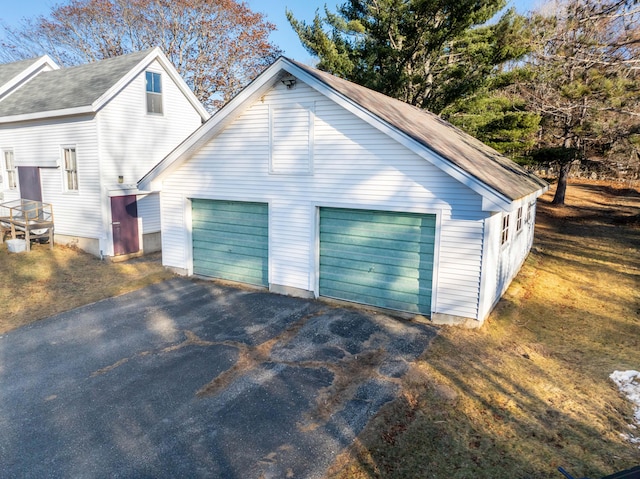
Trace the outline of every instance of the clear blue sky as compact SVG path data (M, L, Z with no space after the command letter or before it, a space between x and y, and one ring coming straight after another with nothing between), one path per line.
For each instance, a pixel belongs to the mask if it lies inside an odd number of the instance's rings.
M285 55L289 57L305 63L313 63L313 59L301 45L298 38L287 21L285 14L285 9L290 9L298 20L312 21L317 9L323 10L325 4L334 12L336 5L344 3L344 0L248 0L246 2L253 11L265 13L268 20L276 25L278 30L272 33L271 40L283 50ZM0 0L0 22L15 26L22 18L48 14L55 4L67 3L63 0ZM540 0L509 0L509 6L514 6L523 14L532 9L538 4Z

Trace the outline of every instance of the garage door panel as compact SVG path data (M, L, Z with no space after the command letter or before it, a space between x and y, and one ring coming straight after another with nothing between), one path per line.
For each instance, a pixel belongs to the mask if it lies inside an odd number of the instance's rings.
M261 203L238 201L212 200L206 199L192 199L193 202L198 204L197 212L201 212L212 211L219 215L231 214L234 219L238 214L247 215L254 214L267 204ZM252 206L257 207L254 211L249 210ZM260 212L257 216L261 216Z
M425 220L435 226L433 215L424 215L409 213L397 213L388 211L376 210L355 210L336 208L323 208L323 218L329 220L333 220L359 223L362 219L364 214L368 216L369 222L375 225L403 225L407 226L416 225L423 225Z
M416 261L407 262L393 261L393 258L373 258L369 261L363 261L349 257L333 257L323 256L323 265L331 267L340 268L346 271L348 270L353 272L353 274L371 273L375 272L376 274L385 275L391 277L419 278L420 272L414 266Z
M361 240L365 243L372 240L403 241L413 243L416 237L422 235L426 234L426 239L433 238L433 233L418 226L413 226L409 227L396 225L365 225L351 226L347 223L343 222L334 222L326 225L322 232L328 239L342 236L346 232L353 241Z
M192 222L194 230L207 231L215 231L219 234L237 235L258 236L263 236L267 233L267 228L261 225L245 224L232 224L219 221L209 221L201 219L197 219ZM227 221L236 221L239 219L237 218L231 218Z
M237 245L242 245L261 248L265 247L264 240L267 231L249 234L243 233L235 233L227 231L220 231L212 229L202 229L194 226L192 235L194 242L211 243L234 246Z
M435 215L426 215L378 211L322 208L320 212L320 295L327 296L388 308L430 314L433 270L433 256L435 240Z
M238 214L227 219L206 217L193 219L192 223L198 227L209 229L216 229L221 231L225 231L250 234L264 230L265 228L262 224L259 218L243 218L243 223L241 224L233 223L238 220ZM211 214L215 214L212 211ZM239 216L243 216L240 213Z
M325 296L336 298L357 303L414 313L423 313L431 308L430 301L426 302L417 294L407 294L391 297L385 296L384 290L376 291L363 288L349 292L340 287L332 288L332 285L324 285Z
M229 264L223 260L217 262L215 257L201 261L200 268L201 274L218 278L246 283L259 285L264 284L267 280L262 268L256 269L253 261L249 260L245 261L239 260L234 264ZM205 274L209 272L212 274Z
M194 250L197 250L209 256L217 255L219 257L228 256L231 254L236 255L240 257L245 256L251 258L255 258L257 253L261 251L266 254L267 248L262 245L258 244L254 246L250 244L222 244L212 243L210 241L193 241Z
M355 244L347 240L341 243L324 243L321 236L321 254L328 256L342 258L350 258L356 255L365 259L370 258L375 261L378 258L388 260L390 265L396 262L413 264L421 259L425 249L425 245L421 246L414 243L408 243L402 244L405 250L392 249L395 245L391 243L379 243L378 247L374 241L369 244ZM426 245L428 251L433 249L433 245ZM397 242L394 247L400 247L401 243Z
M337 249L352 246L358 249L364 249L366 252L369 247L370 254L383 250L388 250L386 254L403 254L409 252L420 253L424 246L415 242L416 235L413 236L414 242L404 238L392 239L381 238L373 236L352 236L348 228L343 228L342 233L330 234L323 232L320 237L321 243L325 248L330 250L332 246Z
M261 285L268 285L268 205L260 203L218 201L213 200L192 200L193 265L195 274Z
M399 299L403 297L409 297L413 302L417 294L422 290L429 291L432 281L427 279L421 280L419 278L409 279L378 274L368 274L359 278L353 276L353 282L341 275L335 275L325 274L321 280L321 285L327 286L332 283L349 292L355 291L359 294L368 294L366 290L377 290L375 295L385 298L392 298Z
M369 254L364 253L361 249L346 246L343 248L333 248L321 247L321 253L323 260L339 266L342 261L352 261L357 254L358 262L394 266L401 268L415 268L417 264L419 268L431 270L433 266L433 257L429 255L421 255L417 252L404 252L404 254L396 252L393 256L387 253L381 253L381 250L372 249Z

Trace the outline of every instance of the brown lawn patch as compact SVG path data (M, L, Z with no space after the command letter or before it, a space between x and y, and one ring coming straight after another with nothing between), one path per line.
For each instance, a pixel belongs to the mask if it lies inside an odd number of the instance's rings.
M57 245L51 250L48 245L33 244L31 252L25 253L8 253L6 243L0 246L0 334L15 328L82 305L127 292L167 279L173 275L161 266L159 253L121 263L110 263L73 248Z
M576 477L598 478L640 463L640 449L623 438L632 422L633 409L607 377L615 370L640 369L640 227L635 220L640 212L640 191L610 184L572 183L568 190L566 207L555 209L550 205L552 191L539 202L535 245L532 254L487 323L479 331L445 327L403 381L403 397L384 408L351 449L339 457L328 475L333 478L509 478L562 478L556 468L561 465Z

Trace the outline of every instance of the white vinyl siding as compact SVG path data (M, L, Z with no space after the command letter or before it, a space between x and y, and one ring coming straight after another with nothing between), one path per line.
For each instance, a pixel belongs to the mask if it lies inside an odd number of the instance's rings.
M481 197L397 142L300 82L292 91L280 84L255 103L211 142L205 145L189 160L164 180L162 193L163 221L163 261L165 265L188 270L190 266L188 220L185 216L187 197L263 202L270 203L270 283L310 291L317 291L316 248L315 242L318 207L359 208L438 215L436 234L442 236L436 247L437 276L434 306L438 313L468 317L477 317L484 220ZM313 143L313 173L305 176L270 175L270 107L295 103L314 104Z
M163 191L160 195L162 218L162 229L163 233L161 237L162 245L162 261L164 266L187 270L191 266L189 263L191 255L191 240L190 227L188 228L184 225L191 224L191 202L186 199L179 191ZM173 232L173 234L164 234L169 231ZM194 271L189 270L190 274Z
M155 193L156 194L142 195L138 196L137 201L138 216L141 218L142 226L142 233L145 234L158 232L161 230L160 203L159 194Z
M162 92L164 109L164 115L148 115L143 107L144 101L141 95L145 90L145 71L141 73L98 113L102 182L106 185L116 185L121 175L123 184L134 184L199 126L201 125L201 118L167 74L163 76ZM160 71L162 67L155 62L148 68Z
M483 287L479 319L484 320L493 307L504 293L522 266L532 246L534 237L535 209L535 197L530 197L519 200L516 204L516 217L521 207L527 207L527 221L523 223L519 234L510 236L507 242L503 244L505 219L508 215L496 213L485 221L483 260Z
M141 95L145 92L146 76L144 71L138 75L99 112L98 119L99 143L101 163L100 170L102 184L109 188L119 184L122 176L122 184L134 186L144 175L197 128L201 125L201 117L166 73L162 75L162 93L163 115L146 114L145 99ZM150 195L140 201L138 214L141 219L143 235L160 231L159 200L156 195ZM148 68L153 71L163 72L162 66L155 61ZM103 208L106 216L110 217L108 198L104 198ZM111 233L108 222L105 226L108 237ZM111 254L108 248L105 254Z
M88 115L71 119L24 122L19 125L5 124L0 127L0 145L10 137L15 150L21 153L15 157L16 166L37 166L44 163L47 167L40 168L40 173L43 201L53 205L56 234L92 238L99 238L102 234L101 190L97 147L98 141L95 121L93 116ZM81 183L79 191L73 195L66 194L64 186L64 168L62 147L74 145L80 156L77 163L78 177ZM15 198L5 193L5 201L19 198L19 191L15 190Z
M312 172L313 139L313 110L312 105L296 105L273 106L270 110L271 155L270 172L276 174L291 174L295 175L308 174Z

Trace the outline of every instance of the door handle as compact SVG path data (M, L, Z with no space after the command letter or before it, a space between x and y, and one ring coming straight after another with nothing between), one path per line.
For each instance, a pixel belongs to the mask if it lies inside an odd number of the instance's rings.
M119 225L122 223L118 222L112 222L112 225Z

